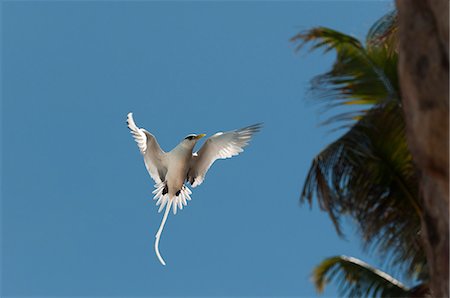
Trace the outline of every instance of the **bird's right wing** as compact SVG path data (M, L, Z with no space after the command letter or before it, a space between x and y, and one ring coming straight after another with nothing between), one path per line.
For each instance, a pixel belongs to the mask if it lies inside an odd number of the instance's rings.
M200 185L203 181L207 172L216 159L223 159L230 158L242 152L244 147L247 146L253 134L261 130L262 124L256 124L236 130L225 132L219 132L207 139L199 151L193 155L187 179L193 187Z
M150 133L144 129L137 127L133 119L132 113L127 114L127 121L128 127L138 146L140 151L144 158L144 162L147 169L151 177L157 184L164 181L167 169L165 158L166 153L162 150L157 142L155 137Z

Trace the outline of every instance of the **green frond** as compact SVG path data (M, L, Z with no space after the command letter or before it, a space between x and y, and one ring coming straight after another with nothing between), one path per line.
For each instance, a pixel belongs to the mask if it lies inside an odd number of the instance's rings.
M347 105L372 105L377 103L377 101L373 99L369 98L365 98L367 99L358 99L346 101L344 104Z
M396 50L395 44L397 37L398 22L397 11L393 10L382 17L373 24L368 33L366 37L366 48L370 48L382 46L383 47L387 45L390 48L394 51Z
M359 40L355 38L332 29L324 27L318 27L307 31L298 33L298 34L291 38L291 42L300 42L295 49L299 50L303 47L308 43L313 43L310 50L315 50L321 48L323 48L325 52L327 52L333 49L339 52L341 51L345 51L349 49L358 50L362 50L363 47Z
M322 48L326 52L335 50L337 55L336 60L331 70L324 74L316 76L311 82L311 89L313 98L320 99L324 104L330 108L340 105L365 105L371 106L375 104L380 104L392 101L398 101L399 97L398 81L396 68L397 64L397 56L395 52L390 51L388 47L373 47L366 49L357 39L329 28L319 27L298 34L291 39L299 44L296 49L301 49L307 44L311 44L311 50L316 50ZM353 121L352 117L347 119L347 121Z
M420 235L420 218L422 209L419 197L418 178L405 138L405 126L401 110L397 104L374 107L346 133L319 153L313 161L308 173L301 196L301 202L312 203L312 199L316 198L321 209L328 213L336 228L337 234L342 235L340 223L342 217L348 216L354 219L362 236L365 248L383 255L390 255L385 260L394 266L403 264L411 276L415 276L419 268L426 266Z
M416 297L413 295L420 294L429 295L429 290L426 284L422 284L411 289L409 289L399 281L386 273L373 267L358 259L352 257L342 256L336 256L323 260L314 270L312 276L313 282L318 292L322 293L327 283L334 281L338 286L341 296L354 297Z

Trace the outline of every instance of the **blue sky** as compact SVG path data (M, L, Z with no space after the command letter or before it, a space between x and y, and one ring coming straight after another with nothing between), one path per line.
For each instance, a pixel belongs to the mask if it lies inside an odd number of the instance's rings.
M316 26L327 26L363 38L372 23L394 7L390 1L233 1L132 1L3 1L1 5L2 161L1 211L2 225L2 296L286 296L317 297L309 278L312 268L325 257L341 254L353 255L377 266L377 259L363 253L350 227L347 241L338 238L328 217L316 209L298 205L299 193L312 158L337 135L317 124L324 119L319 106L305 102L309 79L331 67L333 55L296 53L289 39L298 32ZM153 182L147 174L140 154L126 127L126 113L134 112L136 123L152 132L167 152L189 133L214 133L264 121L264 127L242 155L213 165L202 185L194 190L190 205L175 216L170 215L161 239L160 249L167 263L166 268L160 265L153 250L154 236L161 220L151 196ZM336 296L336 289L330 285L324 296Z

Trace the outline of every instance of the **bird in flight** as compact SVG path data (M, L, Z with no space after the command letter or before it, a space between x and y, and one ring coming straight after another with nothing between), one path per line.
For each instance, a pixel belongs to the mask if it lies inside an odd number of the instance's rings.
M163 151L159 145L155 137L145 129L137 127L134 121L132 113L127 114L127 123L131 133L134 138L143 157L146 168L155 183L153 194L160 213L165 207L165 211L159 228L155 236L155 242L154 246L156 254L160 262L164 265L166 264L159 251L159 240L170 210L172 209L175 215L178 209L182 210L191 199L192 192L186 185L187 181L194 188L202 183L208 170L217 159L223 159L230 158L242 152L244 147L247 146L253 135L261 129L262 124L257 124L239 129L226 132L219 132L208 138L200 149L200 150L194 153L193 150L196 144L206 134L189 134L173 149L169 152Z

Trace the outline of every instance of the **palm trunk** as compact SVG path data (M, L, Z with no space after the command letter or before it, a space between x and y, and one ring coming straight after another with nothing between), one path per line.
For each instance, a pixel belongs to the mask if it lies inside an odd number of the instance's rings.
M448 134L449 122L449 61L448 57L449 27L449 0L396 0L399 19L399 73L403 104L407 127L407 135L410 148L416 163L421 172L421 186L423 197L424 215L422 219L425 246L430 273L430 287L434 297L449 297L449 160L449 138Z

